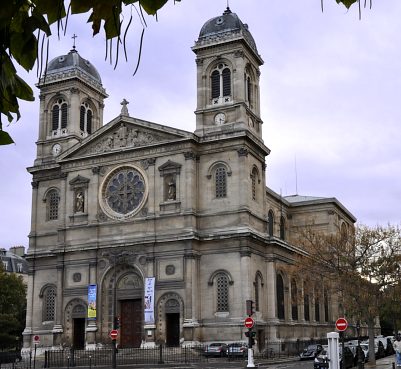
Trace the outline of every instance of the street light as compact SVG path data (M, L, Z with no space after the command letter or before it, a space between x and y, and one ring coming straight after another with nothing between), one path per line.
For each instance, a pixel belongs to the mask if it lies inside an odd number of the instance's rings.
M113 269L113 287L112 310L112 330L118 329L116 324L117 320L116 312L117 308L116 305L117 301L116 294L116 265L122 261L127 257L132 254L126 251L118 252L114 252L108 251L110 252L105 252L101 255L108 259L112 263ZM117 351L116 342L116 338L112 338L112 369L116 369L117 365L116 357Z

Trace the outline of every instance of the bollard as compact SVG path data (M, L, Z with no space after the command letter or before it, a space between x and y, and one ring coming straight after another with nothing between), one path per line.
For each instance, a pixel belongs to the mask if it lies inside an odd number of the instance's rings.
M89 369L91 369L91 355L89 355Z
M393 361L392 365L392 369L395 369L395 363Z

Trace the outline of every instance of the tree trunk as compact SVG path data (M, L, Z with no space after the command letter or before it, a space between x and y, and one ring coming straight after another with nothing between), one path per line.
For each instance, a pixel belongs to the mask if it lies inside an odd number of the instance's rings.
M369 344L369 359L370 365L374 365L376 364L375 349L375 338L374 331L375 323L374 319L369 319L367 322L368 326Z

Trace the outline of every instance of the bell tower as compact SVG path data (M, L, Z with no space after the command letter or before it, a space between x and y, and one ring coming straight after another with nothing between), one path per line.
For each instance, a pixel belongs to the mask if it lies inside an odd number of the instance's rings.
M74 145L90 135L103 125L103 116L104 100L108 95L103 87L99 73L89 61L82 58L74 47L67 55L62 55L55 58L48 63L45 74L39 81L37 86L40 90L40 97L39 137L37 143L37 156L34 165L39 165L54 161L58 156Z
M258 53L255 42L246 24L242 23L238 16L227 7L222 15L208 20L201 29L198 39L192 49L196 55L197 75L197 84L196 135L203 136L220 132L248 130L262 141L262 121L260 115L259 67L263 64L263 60Z

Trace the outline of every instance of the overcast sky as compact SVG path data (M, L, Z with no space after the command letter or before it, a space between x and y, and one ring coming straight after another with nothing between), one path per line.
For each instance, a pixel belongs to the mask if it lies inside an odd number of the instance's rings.
M267 185L282 196L296 194L337 198L353 213L360 223L371 225L400 224L401 218L401 92L401 0L373 0L373 9L364 10L360 21L356 5L348 11L333 0L324 0L325 8L322 14L319 0L229 0L230 7L250 29L265 64L261 68L261 105L264 143L272 150L267 159ZM72 46L72 34L77 33L76 45L79 54L97 67L109 97L105 102L104 123L120 114L122 98L126 98L130 103L128 107L131 116L194 132L195 128L196 88L195 56L191 50L203 24L209 19L222 14L226 7L226 0L183 0L175 4L171 1L158 13L158 20L147 16L141 62L137 75L132 76L137 60L141 27L135 12L127 39L129 60L125 63L122 53L116 70L105 59L105 46L103 33L92 38L90 25L86 23L86 17L70 16L66 36L53 36L50 42L49 59L68 53ZM0 149L0 202L0 247L8 248L15 245L28 246L31 205L31 178L25 168L31 166L35 157L39 111L38 90L34 86L36 99L33 103L21 103L22 118L7 129L17 143ZM21 72L21 76L33 86L37 81L36 70L29 74Z

